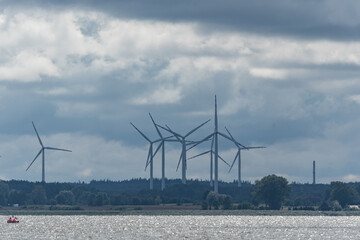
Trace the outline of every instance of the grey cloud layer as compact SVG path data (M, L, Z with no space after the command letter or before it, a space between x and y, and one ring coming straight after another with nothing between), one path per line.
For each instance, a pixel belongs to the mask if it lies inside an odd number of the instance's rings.
M218 94L221 129L225 124L241 142L247 145L266 145L270 149L245 153L244 162L244 176L251 180L273 173L285 175L295 181L307 181L312 160L317 160L324 171L318 175L324 181L335 179L357 180L360 174L355 171L359 152L356 147L360 139L353 133L359 131L360 83L359 79L360 45L358 40L356 2L340 5L333 1L306 1L295 3L280 1L265 2L230 1L225 4L213 1L182 2L158 1L105 1L87 1L52 3L45 1L18 2L2 1L4 9L0 14L0 85L0 153L3 157L0 176L11 178L11 172L22 177L24 168L39 148L31 125L32 119L36 122L40 132L52 145L71 149L75 152L69 155L57 154L50 155L48 168L54 181L73 181L105 178L118 179L147 176L143 169L146 153L146 142L130 127L129 122L133 122L153 139L156 135L147 113L152 112L159 124L167 123L179 132L185 132L213 116L213 97ZM207 159L189 162L189 176L207 179L208 173L204 169ZM178 146L174 144L169 147L169 162L168 177L180 177L174 170L178 157ZM221 145L224 156L229 160L233 159L232 145L223 141ZM40 164L35 169L24 178L38 181ZM198 139L213 130L211 123L199 132ZM227 175L225 167L220 174L223 180L232 180L236 175ZM15 155L17 166L7 167ZM71 169L65 165L68 161L72 164ZM27 144L26 152L22 147Z
M239 1L233 0L224 2L215 0L188 1L176 1L156 0L144 1L140 0L130 1L65 1L57 2L49 1L36 0L32 1L18 1L14 4L13 1L3 1L4 5L19 7L41 7L58 10L71 8L105 12L118 18L131 19L156 20L170 22L198 22L206 25L208 29L239 31L244 31L266 35L279 35L292 36L297 38L320 39L354 40L359 39L359 25L360 21L359 16L359 5L358 1L353 0L340 3L335 0L328 0L318 1L314 0L298 1L274 0L276 1Z

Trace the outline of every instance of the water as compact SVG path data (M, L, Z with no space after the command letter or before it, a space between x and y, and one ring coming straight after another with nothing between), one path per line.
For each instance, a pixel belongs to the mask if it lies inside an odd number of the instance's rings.
M6 224L7 216L0 216L1 220L0 239L111 239L233 239L344 239L360 239L360 217L354 217L338 216L334 217L326 216L18 216L20 224Z

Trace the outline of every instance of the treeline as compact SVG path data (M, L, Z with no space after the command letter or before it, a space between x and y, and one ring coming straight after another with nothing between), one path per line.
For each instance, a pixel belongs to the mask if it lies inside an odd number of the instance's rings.
M254 184L247 182L243 182L241 188L238 187L236 182L227 183L223 182L219 182L219 191L221 194L216 195L212 191L209 181L193 180L188 180L186 185L182 184L180 179L171 180L167 180L166 188L162 191L160 190L161 182L158 178L154 180L154 190L149 190L149 180L140 178L122 181L98 180L94 180L89 183L80 182L74 183L45 183L14 180L6 181L0 181L0 205L7 206L16 204L21 205L54 205L58 204L65 205L97 206L110 205L132 205L183 204L187 203L192 204L201 205L203 209L216 208L231 208L235 205L239 209L257 208L272 205L266 202L266 199L259 197L261 192L259 191L260 181ZM289 187L280 204L292 207L295 209L319 209L324 210L337 209L341 209L351 204L360 204L360 183L350 183L334 182L330 184L300 184L296 183L288 184Z

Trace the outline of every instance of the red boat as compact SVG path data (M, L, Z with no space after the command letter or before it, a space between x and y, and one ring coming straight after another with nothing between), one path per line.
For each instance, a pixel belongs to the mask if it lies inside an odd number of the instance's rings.
M7 223L19 223L19 220L15 219L9 219L8 218Z

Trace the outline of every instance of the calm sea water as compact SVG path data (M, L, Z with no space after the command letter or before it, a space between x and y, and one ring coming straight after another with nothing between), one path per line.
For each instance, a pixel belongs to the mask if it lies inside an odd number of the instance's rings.
M360 239L360 217L296 216L177 216L18 216L20 224L6 224L7 216L0 216L1 222L0 235L0 239L111 239L228 239L340 239Z

